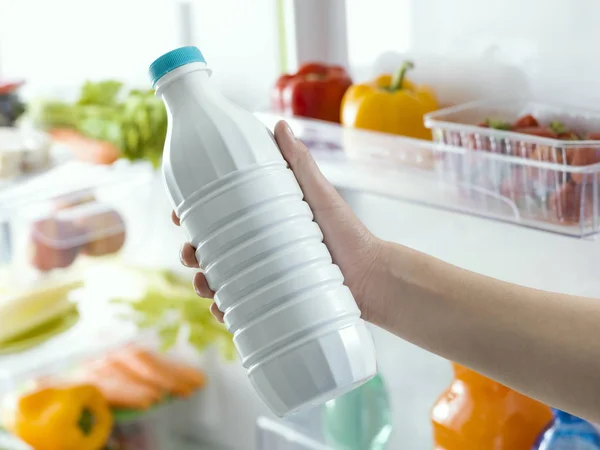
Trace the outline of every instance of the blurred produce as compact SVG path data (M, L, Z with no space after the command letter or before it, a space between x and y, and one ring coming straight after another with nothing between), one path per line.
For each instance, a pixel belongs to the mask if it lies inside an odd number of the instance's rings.
M120 158L120 150L112 143L107 141L90 138L73 129L63 128L59 128L48 131L53 139L68 146L71 151L77 159L94 164L111 164Z
M14 391L3 392L0 414L2 419L0 426L31 445L36 450L84 450L88 449L119 450L161 450L169 447L163 440L168 437L168 426L159 433L153 433L151 429L159 425L157 418L164 420L174 400L188 398L206 386L206 376L202 370L135 344L127 344L86 362L31 379L22 379ZM138 447L140 441L152 445ZM155 442L161 436L161 443Z
M0 81L0 127L9 127L15 125L15 123L25 111L25 105L21 100L17 92L20 87L24 84L24 81L12 82L4 82Z
M474 134L470 134L471 140L467 146L469 148L496 152L504 154L515 154L539 161L576 166L585 166L600 163L600 150L597 145L593 147L575 147L561 148L553 145L514 140L508 141L503 141L493 146L491 140L483 141L484 145L477 145ZM600 132L588 132L569 129L565 124L560 121L555 120L546 125L541 125L533 115L526 115L511 123L490 119L478 124L480 127L491 128L550 139L566 141L600 141ZM572 173L570 179L576 183L587 183L591 182L592 177L579 173ZM533 177L539 176L543 172L538 169L531 169L529 175ZM559 190L573 190L567 185L563 185L554 195L560 195ZM555 183L554 177L547 182ZM577 213L567 215L574 217ZM574 207L579 211L579 205ZM573 207L567 209L573 212ZM574 221L568 217L567 221Z
M173 443L173 436L170 429L167 413L163 412L158 416L154 412L126 420L116 420L111 436L104 450L162 450L169 449L180 450L178 446Z
M162 342L161 350L165 351L175 345L180 336L186 336L187 341L198 351L203 351L212 344L219 347L223 355L229 360L235 357L235 349L231 335L223 325L216 322L210 313L209 308L212 300L198 297L188 280L184 280L169 271L163 271L131 269L145 280L147 288L142 296L134 300L128 299L115 299L114 302L128 306L132 309L129 314L140 328L152 328L157 330Z
M31 237L31 264L40 271L49 271L56 268L64 268L70 266L75 260L78 254L81 249L81 245L73 244L68 243L80 234L79 229L69 221L52 218L47 218L36 221L32 224Z
M538 402L462 366L453 363L455 378L450 386L435 403L431 415L434 436L435 448L447 450L480 450L487 449L502 450L531 449L538 435L552 418L550 408Z
M567 141L591 141L600 138L600 132L591 132L572 130L559 120L554 120L543 126L532 114L527 114L510 123L500 119L488 118L476 125L485 128L492 128L498 130L508 131L551 139L557 139ZM567 158L570 159L576 155L574 149L570 149Z
M80 281L70 282L65 280L59 283L53 283L36 287L29 290L3 296L0 302L0 353L20 351L39 344L71 327L77 322L78 318L76 307L69 299L69 293L83 285Z
M308 63L301 66L296 74L284 74L278 80L274 88L272 98L272 106L275 111L291 115L305 117L340 123L340 107L344 94L352 82L346 70L339 66L333 66L317 63Z
M66 199L58 199L58 206L50 216L36 221L31 226L31 264L37 269L44 272L59 268L66 268L73 264L80 253L90 256L102 256L116 253L122 248L125 242L126 234L124 221L120 214L113 209L105 207L93 202L92 198L85 198L73 199L70 205L66 204ZM90 203L95 209L90 209Z
M50 156L50 148L51 142L50 137L43 133L32 130L28 130L11 127L4 127L0 126L0 180L15 178L21 175L44 169L49 167L51 161Z
M94 386L82 384L76 385L51 385L43 386L18 398L14 410L14 416L9 419L8 427L10 431L37 450L99 450L103 448L109 437L112 427L112 416L107 401L99 390Z
M155 97L153 90L131 90L125 93L121 83L111 80L96 83L86 82L82 88L78 100L73 104L54 100L39 100L29 105L29 117L37 127L50 131L55 138L69 145L80 159L101 164L110 164L120 157L135 160L141 159L150 161L156 168L160 163L167 127L167 117L163 102Z
M426 128L423 123L424 115L438 108L436 97L432 89L427 86L417 85L406 79L406 72L414 67L411 62L405 62L395 75L381 75L370 83L354 85L348 89L343 99L341 107L341 121L344 126L362 128L370 130L407 136L422 139L431 140L431 131Z
M455 147L462 147L472 151L461 156L446 154L437 161L441 172L453 183L458 183L463 198L472 197L475 191L485 192L510 202L521 220L532 220L548 223L552 228L559 224L567 233L584 235L597 230L598 174L600 161L600 115L595 111L528 100L485 100L440 110L425 116L425 125L432 129L435 142Z
M77 226L86 230L90 240L83 246L82 253L91 256L100 256L112 254L118 252L123 246L125 242L125 224L120 214L114 210L104 210L106 211L95 212L85 215L75 220Z
M204 373L198 369L157 355L140 347L130 346L116 351L99 360L86 364L76 377L80 381L87 382L98 387L105 397L112 408L120 410L145 410L166 400L170 397L188 397L196 391L204 387L206 381ZM127 415L126 411L121 411L116 414L121 417Z

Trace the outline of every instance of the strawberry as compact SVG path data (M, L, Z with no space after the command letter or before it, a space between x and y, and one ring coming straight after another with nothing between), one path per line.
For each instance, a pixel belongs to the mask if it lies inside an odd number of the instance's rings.
M518 133L536 136L546 138L556 139L558 136L554 131L547 127L541 126L534 127L527 127L512 129Z
M517 121L515 121L512 127L513 129L517 128L521 128L538 127L539 125L538 121L532 115L528 114L519 118Z

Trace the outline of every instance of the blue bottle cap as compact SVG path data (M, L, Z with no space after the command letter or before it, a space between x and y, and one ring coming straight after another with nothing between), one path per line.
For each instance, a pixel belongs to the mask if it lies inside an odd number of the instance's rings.
M149 76L153 87L160 78L177 68L190 63L199 62L206 62L200 50L194 46L185 46L171 51L161 56L152 63L149 68Z

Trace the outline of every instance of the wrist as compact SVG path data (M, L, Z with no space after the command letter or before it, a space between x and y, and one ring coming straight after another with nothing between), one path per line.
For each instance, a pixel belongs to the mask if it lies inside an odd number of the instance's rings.
M417 251L393 242L380 241L379 252L365 283L368 288L365 292L363 312L363 318L376 325L389 330L395 330L410 318L415 316L419 301L415 303L416 299L429 294L428 284L434 284L435 275L429 266L429 258Z
M382 320L385 315L385 311L386 294L389 290L390 278L390 273L389 268L393 250L391 243L372 236L373 242L373 256L365 271L359 291L356 297L364 320L380 326L383 324Z

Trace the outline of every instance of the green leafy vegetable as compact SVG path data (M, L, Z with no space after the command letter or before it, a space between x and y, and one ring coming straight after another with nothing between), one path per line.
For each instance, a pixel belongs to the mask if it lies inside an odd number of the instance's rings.
M121 82L110 80L97 82L86 81L81 89L79 99L77 102L78 105L88 105L115 106L119 104L117 98L123 86Z
M29 103L28 108L28 116L36 127L43 129L66 128L75 128L78 121L78 111L71 105L64 102L53 100L45 100L39 99Z
M567 128L566 127L562 122L558 121L553 121L549 124L549 128L555 133L558 134L562 134L567 132Z
M485 123L491 128L501 130L510 130L511 128L511 124L502 120L486 119Z
M94 83L88 81L82 87L77 101L73 104L54 100L38 100L31 103L29 109L29 116L35 126L48 130L63 128L75 129L88 138L109 142L119 149L122 157L132 160L144 159L150 161L156 168L160 164L167 128L167 115L162 101L155 97L153 90L132 90L122 96L123 84L117 81L108 80Z
M169 395L167 395L158 403L154 405L148 410L131 409L121 408L116 408L112 409L112 413L113 417L115 423L129 423L142 418L148 415L154 411L167 404L173 401L173 398Z
M146 292L139 298L134 300L124 299L114 299L113 302L126 305L131 309L127 317L133 320L139 328L151 328L157 330L161 343L161 350L166 351L175 345L180 337L187 337L187 341L198 351L203 351L212 345L216 345L226 359L234 359L235 353L232 337L223 325L215 321L208 309L213 300L198 297L189 282L182 280L170 271L145 271L139 270L148 281Z

